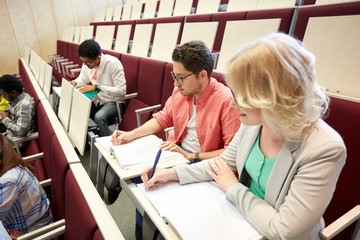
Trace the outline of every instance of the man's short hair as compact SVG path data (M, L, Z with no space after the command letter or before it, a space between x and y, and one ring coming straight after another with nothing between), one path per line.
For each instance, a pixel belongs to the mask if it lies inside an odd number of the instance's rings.
M172 61L179 62L183 64L186 70L193 72L199 72L205 69L208 75L209 79L213 71L214 63L214 59L210 51L204 42L200 41L190 41L180 46L175 48L172 54Z
M0 89L2 89L6 92L9 93L13 91L14 90L19 93L21 94L23 91L23 86L21 80L15 76L6 74L1 77L0 78Z
M99 56L101 56L101 48L99 44L95 41L91 39L90 39L83 41L79 46L77 50L78 52L78 56L81 57L85 57L93 59L95 59Z

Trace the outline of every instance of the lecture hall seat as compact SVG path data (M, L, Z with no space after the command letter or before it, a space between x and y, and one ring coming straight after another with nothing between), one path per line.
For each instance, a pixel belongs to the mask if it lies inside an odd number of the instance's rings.
M356 183L359 183L360 177L359 179L360 160L359 162L360 150L359 146L360 140L360 103L332 97L331 96L329 116L324 120L341 135L347 149L347 157L345 165L341 173L332 199L328 207L325 212L324 217L326 227L348 211L360 203L360 189ZM338 235L335 239L349 239L354 228L354 224L353 224Z

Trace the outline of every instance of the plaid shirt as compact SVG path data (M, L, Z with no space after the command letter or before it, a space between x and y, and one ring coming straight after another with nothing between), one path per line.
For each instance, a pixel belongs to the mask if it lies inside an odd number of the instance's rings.
M14 136L24 136L32 132L34 128L35 103L33 98L28 93L23 92L15 99L9 102L9 106L8 109L10 114L9 117L5 117L2 121L7 129L5 134L8 139L11 143Z
M24 233L35 230L52 222L49 210L49 202L44 191L35 177L28 169L20 167L15 167L6 172L0 179L0 220L6 229L18 230Z

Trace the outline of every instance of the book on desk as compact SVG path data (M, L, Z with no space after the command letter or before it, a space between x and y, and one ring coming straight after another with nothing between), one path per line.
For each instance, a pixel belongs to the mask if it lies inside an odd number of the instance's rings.
M96 141L109 151L117 160L122 167L126 169L143 166L151 165L153 164L161 143L163 142L163 140L154 135L150 135L133 140L128 143L114 146L111 142L111 136L102 137L96 138ZM167 151L163 151L160 158L159 162L164 162L178 157L182 155L177 152Z
M233 203L226 199L225 194L221 188L213 181L208 182L194 183L181 185L177 182L170 182L158 185L159 187L151 188L146 192L143 184L138 184L138 188L140 188L148 199L156 209L161 217L175 228L183 240L202 239L213 240L224 239L229 240L233 239L239 240L258 239L262 238L260 234L242 215Z

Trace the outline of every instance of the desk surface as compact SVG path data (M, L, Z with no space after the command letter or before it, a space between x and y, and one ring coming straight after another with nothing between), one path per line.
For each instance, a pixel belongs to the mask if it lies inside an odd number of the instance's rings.
M138 167L140 168L126 169L122 168L118 162L111 154L107 149L102 146L97 142L93 143L97 149L102 156L109 164L120 178L120 184L122 188L132 201L137 209L141 212L145 211L161 233L165 239L182 239L178 233L165 219L161 217L159 213L153 205L148 199L145 195L143 191L135 184L130 179L139 176L144 168L144 166ZM161 163L157 166L165 168L174 166L180 164L186 164L189 162L184 157L180 157L172 160ZM251 240L259 240L264 238L262 236L257 236Z

